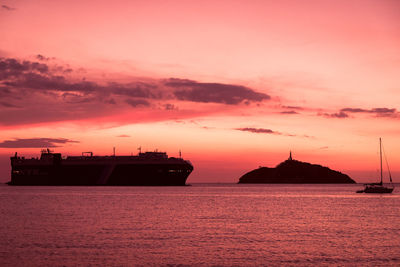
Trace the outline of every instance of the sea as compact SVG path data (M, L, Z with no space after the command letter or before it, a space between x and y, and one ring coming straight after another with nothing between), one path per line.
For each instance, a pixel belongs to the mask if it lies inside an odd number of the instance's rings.
M356 190L363 188L361 184L338 185L281 185L209 184L192 184L191 186L175 187L32 187L0 185L0 266L400 266L400 186L391 194L356 194Z

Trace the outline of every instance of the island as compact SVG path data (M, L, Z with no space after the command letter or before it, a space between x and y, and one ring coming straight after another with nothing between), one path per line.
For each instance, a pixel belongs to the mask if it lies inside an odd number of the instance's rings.
M276 168L260 167L245 174L239 179L239 184L248 183L314 183L319 183L317 184L326 183L328 184L333 183L357 183L347 175L323 166L300 161L292 159L292 153L290 152L289 158L275 167Z

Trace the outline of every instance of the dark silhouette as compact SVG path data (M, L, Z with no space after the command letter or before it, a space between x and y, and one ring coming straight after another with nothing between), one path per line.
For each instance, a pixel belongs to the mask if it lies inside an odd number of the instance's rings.
M370 183L364 184L365 188L362 190L355 191L358 193L381 193L379 194L386 193L390 193L394 190L394 186L392 180L391 174L389 168L389 166L387 160L385 155L385 157L387 165L391 186L385 186L383 183L383 177L382 158L382 141L380 137L379 139L380 153L380 182L376 183Z
M42 151L40 159L36 158L26 159L15 154L11 159L11 181L7 184L14 185L120 185L163 186L171 185L175 186L184 185L193 168L192 164L188 161L178 158L170 157L164 152L148 152L140 153L135 156L111 156L93 156L93 152L85 152L80 156L70 156L66 158L62 158L60 153L53 153L48 149Z
M240 178L238 183L356 183L348 175L332 170L327 167L322 166L299 161L293 160L291 151L289 157L286 161L281 163L274 168L262 167L251 171L245 174Z

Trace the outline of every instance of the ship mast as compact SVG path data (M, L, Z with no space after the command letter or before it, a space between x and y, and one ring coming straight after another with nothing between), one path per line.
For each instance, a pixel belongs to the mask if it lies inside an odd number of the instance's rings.
M383 181L382 176L383 178L382 171L382 151L381 142L381 138L379 138L380 146L380 178L381 178L380 182L381 186L383 183Z

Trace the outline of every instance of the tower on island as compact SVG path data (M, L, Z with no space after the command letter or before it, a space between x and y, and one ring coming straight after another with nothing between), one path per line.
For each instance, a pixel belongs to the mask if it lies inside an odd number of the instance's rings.
M290 150L290 154L288 160L291 161L293 160L292 156L292 152Z

